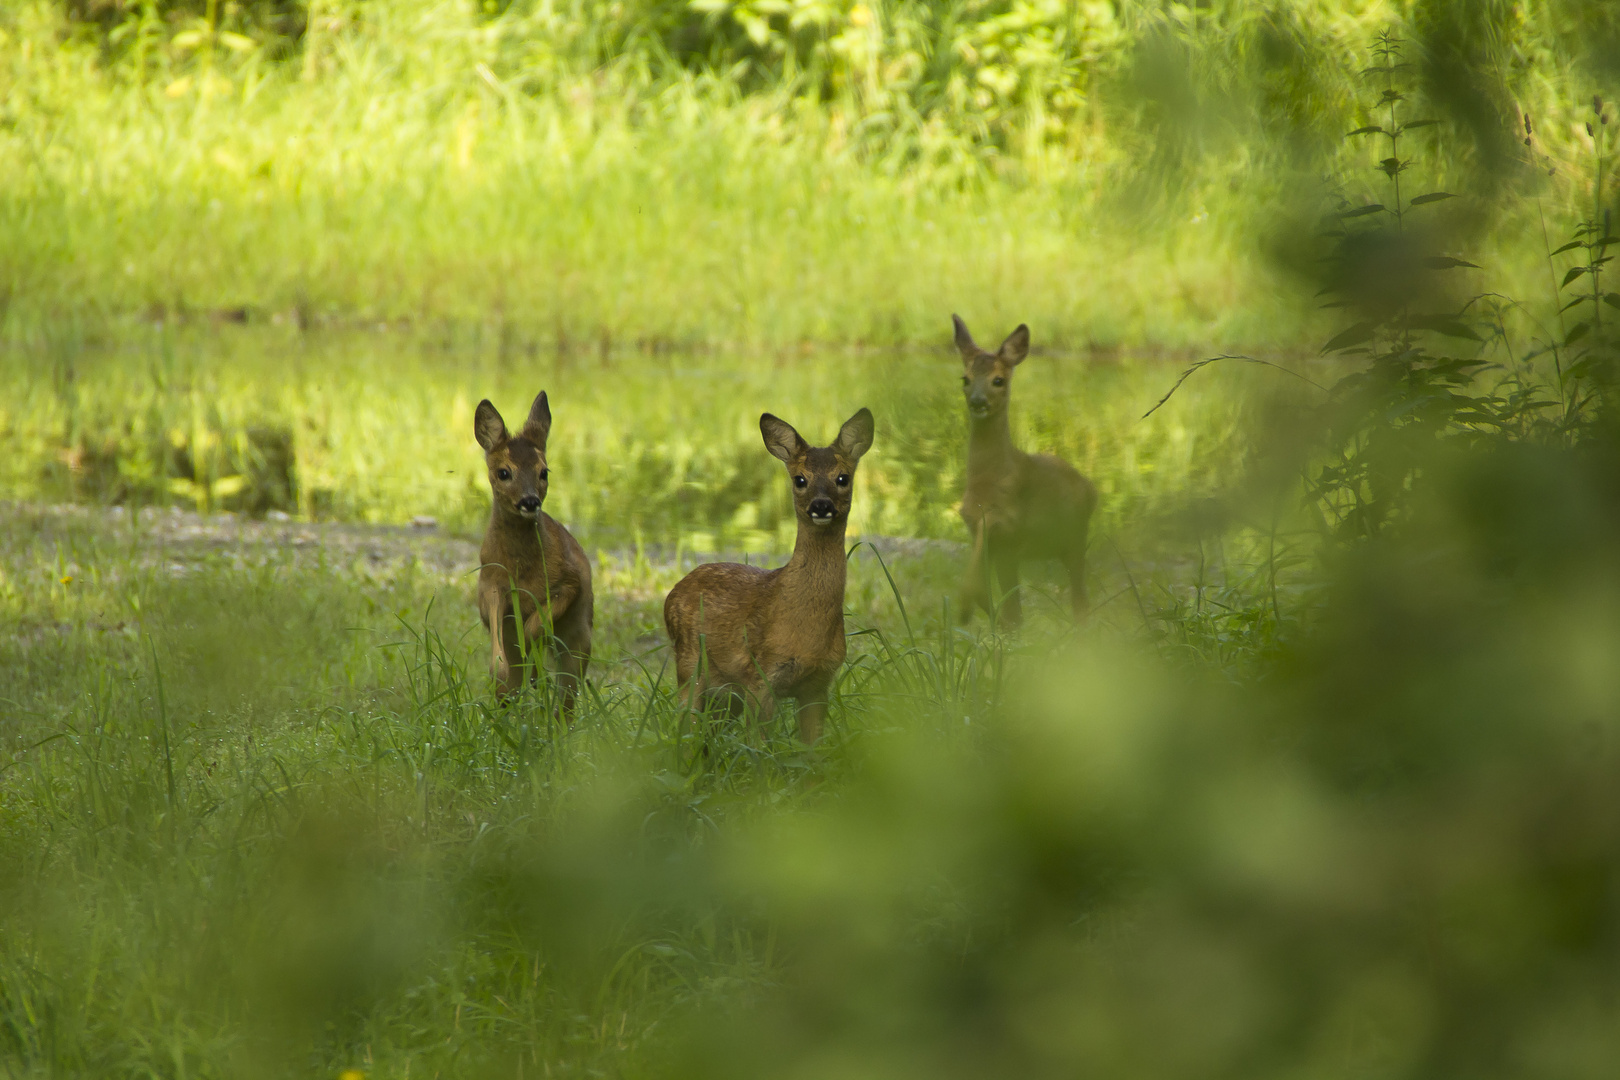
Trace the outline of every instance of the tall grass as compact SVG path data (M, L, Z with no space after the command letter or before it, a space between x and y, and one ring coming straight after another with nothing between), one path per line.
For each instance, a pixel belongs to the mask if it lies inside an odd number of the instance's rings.
M85 512L12 513L0 521L0 695L13 719L0 738L0 860L26 871L0 876L0 1064L16 1075L197 1076L364 1075L849 1076L1069 1076L1095 1068L1194 1078L1215 1071L1603 1076L1614 1056L1613 756L1616 525L1610 453L1519 449L1427 469L1429 517L1343 563L1311 606L1284 595L1285 647L1260 680L1238 680L1219 654L1133 647L1126 605L1076 640L1039 620L1020 642L970 636L933 614L919 560L897 563L891 596L875 559L855 564L851 663L838 684L826 746L809 755L782 729L757 738L723 722L685 724L643 628L674 568L641 569L604 592L594 685L572 730L551 720L546 691L497 709L481 672L468 584L407 564L371 582L279 549L177 549ZM1211 596L1265 622L1275 602L1253 589Z
M1029 322L1053 344L1275 345L1314 341L1319 331L1283 273L1257 254L1287 216L1322 204L1319 176L1342 155L1336 136L1356 125L1355 56L1371 32L1402 13L1379 2L1335 12L1313 4L1219 5L1168 17L1142 6L1024 4L1017 14L975 4L799 5L833 22L795 36L773 15L759 44L745 32L753 5L512 5L493 16L469 4L331 2L294 48L228 5L218 29L248 42L243 52L194 28L179 2L131 8L117 41L76 30L48 0L25 0L0 14L0 288L11 338L59 318L239 311L315 319L489 322L556 343L892 343L931 340L941 314L956 309L995 323ZM1512 139L1514 99L1541 118L1548 153L1567 160L1581 139L1564 116L1587 92L1573 4L1452 41L1447 3L1433 2L1412 13L1436 50L1504 39L1530 59L1516 68L1465 52L1472 70L1503 79L1470 97L1471 137L1440 137L1441 185L1505 172L1499 152L1479 174L1481 147ZM854 31L877 34L870 67L836 43ZM713 47L675 55L670 44L690 25ZM1510 252L1532 223L1510 217L1500 235ZM1556 181L1554 201L1574 205L1574 190Z

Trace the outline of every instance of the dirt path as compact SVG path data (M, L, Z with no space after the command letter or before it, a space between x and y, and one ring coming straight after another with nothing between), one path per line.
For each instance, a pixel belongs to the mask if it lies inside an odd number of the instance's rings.
M366 567L379 574L412 562L434 574L456 579L478 570L479 540L444 530L429 519L407 526L295 521L289 518L251 519L225 514L207 516L175 507L131 509L64 504L0 503L0 514L14 521L31 519L37 532L48 538L86 530L139 545L139 561L149 565L165 565L173 573L185 573L202 560L224 557L247 565L276 559L301 566ZM761 561L758 555L680 551L672 544L646 545L640 552L614 548L602 549L598 555L620 561L640 558L658 569L679 570L717 559ZM888 562L930 554L959 554L966 546L951 540L861 536ZM863 546L855 557L872 558L872 552Z

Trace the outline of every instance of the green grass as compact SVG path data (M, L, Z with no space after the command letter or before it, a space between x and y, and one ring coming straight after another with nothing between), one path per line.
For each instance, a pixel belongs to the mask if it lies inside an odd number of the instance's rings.
M332 3L311 64L274 58L275 48L199 50L174 42L179 22L143 24L142 35L106 45L64 21L58 4L28 0L0 16L0 308L8 338L26 340L69 321L97 327L134 315L181 317L242 310L304 322L449 324L577 352L615 344L791 349L806 343L897 345L931 342L952 309L995 327L1028 321L1047 344L1242 349L1313 346L1332 333L1295 273L1334 185L1361 202L1371 159L1339 136L1361 122L1360 54L1388 14L1377 4L1338 17L1292 2L1278 18L1300 49L1280 74L1255 14L1234 3L1188 24L1132 7L1106 51L1080 51L1060 77L1030 70L1013 80L1064 100L980 101L999 76L964 68L927 109L906 72L965 62L971 46L931 45L896 29L881 88L848 86L821 99L792 71L759 72L762 57L734 34L713 66L682 66L624 28L658 3L564 11L522 3L489 20L465 5ZM1541 189L1556 233L1580 207L1581 120L1589 89L1570 57L1584 39L1540 16L1501 31L1534 59L1495 92L1539 117L1538 167L1476 154L1465 134L1433 134L1413 181L1470 196L1456 226L1466 235L1512 190ZM1494 224L1491 286L1523 296L1540 281L1537 217L1521 213ZM1200 60L1175 64L1144 91L1130 71L1153 60L1157 26ZM879 4L885 19L906 21L905 5Z
M996 651L918 618L914 628L943 646L943 664L892 653L883 631L908 639L877 560L858 557L849 599L864 611L829 739L812 757L779 731L753 744L732 724L682 720L663 672L659 610L675 568L602 559L595 682L571 731L548 712L549 691L497 710L485 686L471 575L403 557L366 571L325 548L188 546L129 516L19 510L7 516L0 569L7 727L0 810L4 862L30 869L0 888L0 1059L8 1070L215 1075L368 1065L394 1075L410 1064L463 1075L549 1063L622 1072L663 1045L661 1025L700 1006L740 999L774 978L768 944L702 895L659 897L660 882L686 889L687 864L663 865L664 851L701 863L705 839L772 806L814 802L816 785L842 773L876 695L902 692L914 706L931 699L942 724L984 712L1000 671ZM950 565L924 556L894 571L919 603Z
M1506 1060L1505 1075L1602 1076L1613 1058L1612 853L1615 611L1611 506L1597 498L1612 461L1536 453L1454 464L1428 502L1430 538L1364 551L1328 575L1317 595L1267 595L1262 554L1156 572L1180 608L1171 628L1138 617L1159 601L1142 575L1143 609L1117 595L1081 633L1043 612L1019 640L960 631L934 614L957 569L955 557L907 556L856 559L848 602L852 648L823 745L809 754L781 727L758 739L733 723L685 721L672 703L652 627L675 566L603 556L595 682L571 730L550 719L546 691L498 710L482 669L470 578L422 546L414 561L382 533L346 549L331 526L318 546L269 537L240 544L183 539L191 519L13 507L0 521L0 863L23 871L0 876L0 1067L14 1076L522 1076L914 1077L1142 1072L1185 1078L1263 1066L1299 1075L1469 1075ZM1105 569L1098 595L1131 588Z
M18 38L0 41L0 82L13 102L0 200L1 269L13 329L67 317L245 308L306 319L443 321L510 326L519 334L591 349L605 341L651 344L849 342L895 343L927 340L953 307L1001 324L1027 320L1061 343L1290 341L1294 307L1242 300L1278 291L1261 271L1234 279L1228 254L1237 238L1216 218L1145 240L1114 226L1096 178L1080 174L1052 184L941 186L874 169L819 116L796 110L787 97L741 99L725 85L698 78L645 87L627 70L581 73L544 97L494 90L474 72L480 56L453 21L425 30L386 21L359 35L329 77L304 85L293 71L252 65L185 77L189 91L170 97L162 81L133 86L96 69L92 52L19 49Z

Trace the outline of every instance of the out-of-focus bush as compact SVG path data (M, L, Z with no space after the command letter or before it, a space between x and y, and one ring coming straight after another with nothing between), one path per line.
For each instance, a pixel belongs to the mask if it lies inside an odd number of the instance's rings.
M1319 622L1263 686L1245 691L1092 647L1035 679L998 728L949 740L899 735L875 745L862 776L836 804L768 823L730 851L731 884L775 929L787 960L781 988L744 1013L716 1012L694 1037L679 1075L756 1077L1153 1076L1603 1076L1620 1054L1615 992L1620 989L1620 664L1620 456L1609 444L1574 453L1523 447L1428 460L1419 516L1344 559Z

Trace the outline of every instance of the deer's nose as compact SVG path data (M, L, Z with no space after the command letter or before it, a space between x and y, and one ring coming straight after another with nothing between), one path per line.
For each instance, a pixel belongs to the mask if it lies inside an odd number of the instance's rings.
M517 505L520 510L524 512L533 512L538 511L541 505L541 499L535 495L526 495L518 501Z
M834 516L835 508L833 501L825 497L812 500L808 507L808 516L813 520L823 520L830 519Z

